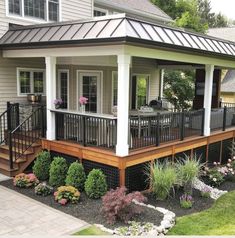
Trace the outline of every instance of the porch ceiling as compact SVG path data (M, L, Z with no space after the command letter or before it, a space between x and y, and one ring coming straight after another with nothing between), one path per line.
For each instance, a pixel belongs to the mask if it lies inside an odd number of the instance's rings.
M189 32L179 28L174 28L164 25L155 24L131 18L122 13L114 16L95 18L91 20L72 22L65 22L61 23L36 25L17 27L10 29L0 40L0 48L5 49L23 49L31 47L34 48L45 48L59 46L81 46L88 43L94 45L116 43L118 42L123 44L127 43L132 44L140 43L147 47L155 47L164 49L181 51L189 53L199 53L203 55L214 55L232 58L235 58L235 43L212 37L192 32Z

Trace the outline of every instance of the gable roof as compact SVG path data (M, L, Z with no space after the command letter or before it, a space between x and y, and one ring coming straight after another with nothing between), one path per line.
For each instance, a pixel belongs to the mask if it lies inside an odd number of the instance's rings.
M99 17L94 19L75 22L68 22L27 26L10 29L0 40L0 48L6 49L19 48L27 48L31 47L38 48L71 45L79 46L87 44L91 44L95 45L102 44L111 44L115 43L128 44L141 44L147 47L155 47L163 49L192 52L210 55L230 57L235 58L235 43L219 39L196 33L188 32L179 28L173 28L165 25L155 24L136 19L131 18L123 14L116 15L105 17Z
M213 28L209 29L208 33L207 34L214 37L218 37L222 38L226 40L233 41L235 42L235 27L226 27L222 28Z
M172 21L172 18L163 11L157 6L150 1L152 0L112 0L114 1L106 0L94 0L95 4L98 4L107 7L113 8L121 11L133 13L137 14L140 16L141 15L156 19L158 18L166 22Z
M235 70L231 70L227 71L227 72L222 82L221 87L221 92L233 92L234 94L235 90Z

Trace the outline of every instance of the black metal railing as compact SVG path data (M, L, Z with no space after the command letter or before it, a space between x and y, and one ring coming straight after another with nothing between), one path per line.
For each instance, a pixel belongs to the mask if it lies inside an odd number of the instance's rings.
M19 103L13 103L7 102L7 108L0 116L0 144L5 143L7 140L8 136L8 132L16 128L19 124Z
M85 146L90 146L101 147L109 149L115 149L117 137L117 118L109 118L83 115L79 114L74 114L62 112L55 112L56 124L56 140L66 140L74 142L79 143Z
M8 138L9 148L10 168L13 169L13 165L15 161L23 156L30 147L38 140L42 137L45 137L46 129L46 113L45 106L42 106L33 111L32 114L19 125L16 128L9 132Z
M230 108L234 108L235 107L235 103L226 102L222 102L220 107L223 108L225 107Z
M155 115L148 116L146 115L130 116L129 120L130 132L130 141L129 139L130 148L135 149L141 148L154 145L158 146L162 143L179 140L183 140L187 137L195 136L199 136L203 135L204 125L204 109L196 111L182 112L172 113L170 112L158 113Z

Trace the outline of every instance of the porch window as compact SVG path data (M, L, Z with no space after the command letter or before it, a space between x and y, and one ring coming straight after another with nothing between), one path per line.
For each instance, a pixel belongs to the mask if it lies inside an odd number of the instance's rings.
M112 74L112 107L115 106L117 106L118 94L118 75L117 71L113 71Z
M108 15L108 11L106 9L98 8L95 7L94 10L93 14L95 18L96 17Z
M18 96L25 95L32 93L40 94L44 94L45 83L44 76L44 70L24 69L17 69L17 76L18 74L17 80L18 92Z
M8 0L8 9L9 14L12 14L17 15L23 17L27 17L34 18L47 21L59 21L59 6L60 8L59 0Z
M9 13L20 15L21 13L21 0L9 0Z
M59 70L59 80L58 84L59 88L59 98L61 98L63 102L62 106L60 107L66 109L68 108L69 89L69 70Z
M149 84L149 75L134 75L132 78L132 109L138 109L142 106L145 106L148 102Z

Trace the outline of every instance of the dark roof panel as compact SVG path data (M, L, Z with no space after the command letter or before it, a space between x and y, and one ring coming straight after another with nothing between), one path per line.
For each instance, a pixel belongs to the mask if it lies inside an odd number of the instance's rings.
M43 43L43 45L64 44L65 40L67 44L77 44L91 40L100 40L104 39L106 43L109 40L118 39L122 38L127 40L131 38L135 41L140 40L148 45L153 44L164 47L168 46L173 47L204 52L221 54L231 56L235 56L235 43L215 38L200 34L189 32L178 28L174 28L163 25L155 24L128 17L124 14L112 16L96 18L88 21L70 22L64 22L55 24L35 25L17 28L9 30L0 40L0 47L27 47L36 43L38 46Z

